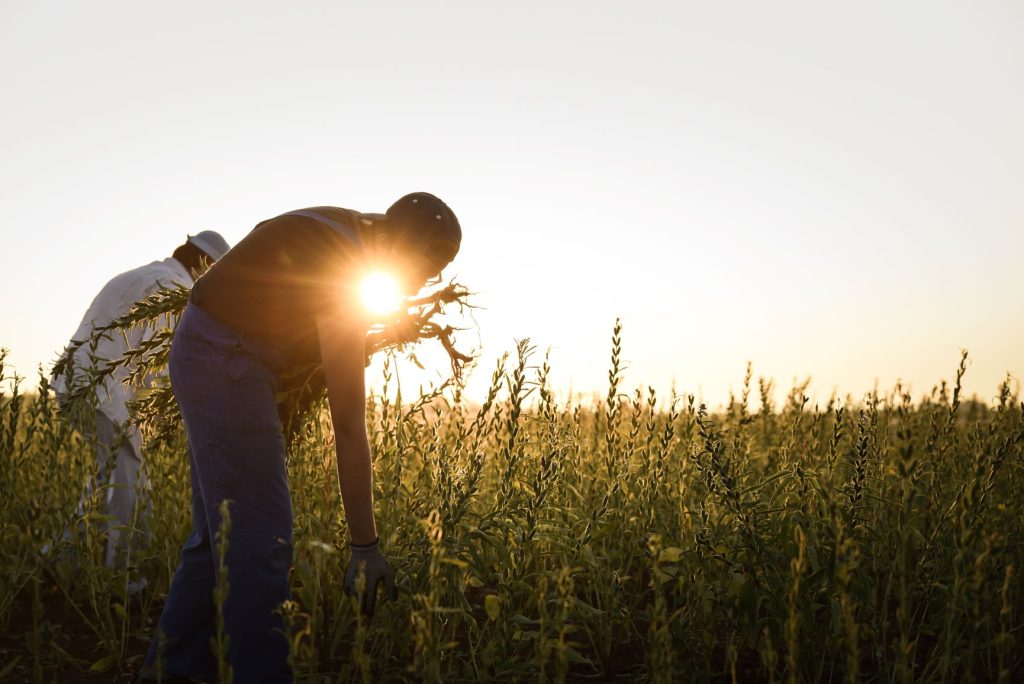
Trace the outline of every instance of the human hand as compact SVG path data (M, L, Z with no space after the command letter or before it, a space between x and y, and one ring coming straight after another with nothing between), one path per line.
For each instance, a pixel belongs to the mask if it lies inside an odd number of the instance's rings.
M397 590L395 586L393 573L379 546L379 540L375 540L372 544L364 545L351 545L351 556L345 578L344 589L349 596L358 596L357 580L361 569L365 577L365 586L363 590L360 608L363 614L372 617L375 609L378 585L383 582L385 586L385 595L392 600L397 600Z

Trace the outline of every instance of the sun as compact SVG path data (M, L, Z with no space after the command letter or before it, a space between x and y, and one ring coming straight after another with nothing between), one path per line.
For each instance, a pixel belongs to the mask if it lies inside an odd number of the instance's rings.
M386 314L394 312L399 308L403 298L401 290L395 277L385 271L374 271L364 277L359 286L359 293L363 306L372 314Z

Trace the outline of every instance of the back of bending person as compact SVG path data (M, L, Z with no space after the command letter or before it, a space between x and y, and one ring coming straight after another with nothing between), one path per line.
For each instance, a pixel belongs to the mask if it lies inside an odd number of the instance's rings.
M81 521L98 488L104 488L97 512L102 515L107 534L106 566L127 569L134 565L131 557L149 538L149 483L143 463L144 455L141 432L129 419L129 406L143 387L150 386L165 373L154 374L135 384L125 384L134 367L128 364L116 367L105 379L95 395L95 405L89 407L86 415L71 416L76 428L87 433L92 430L95 437L96 468L87 481L75 515ZM73 344L93 337L96 328L101 328L128 313L135 303L155 293L163 286L192 285L195 274L227 252L229 245L218 232L205 230L188 237L168 258L137 267L114 277L95 296L71 339ZM74 415L74 402L70 398L79 382L87 380L89 373L120 358L156 333L154 326L139 326L118 334L107 333L70 351L71 362L62 373L53 373L52 384L59 405ZM128 585L130 592L143 588L148 581L133 570ZM65 528L63 537L71 537L71 526Z
M215 627L216 540L222 500L230 500L231 525L226 560L230 589L223 610L231 665L238 682L288 682L292 680L279 605L289 597L288 575L292 558L292 514L285 463L285 440L275 398L291 377L309 375L298 370L322 367L335 434L338 476L353 549L345 580L350 592L360 565L366 570L367 611L373 611L377 586L394 580L378 543L373 507L372 471L365 419L364 354L368 323L356 295L359 276L372 264L385 264L404 278L405 292L414 293L453 259L461 244L461 228L453 212L441 200L427 193L414 193L397 200L382 216L328 206L294 211L260 223L196 282L172 342L169 366L171 380L189 438L192 497L192 525L147 657L142 682L161 673L165 681L216 680L216 661L210 646Z

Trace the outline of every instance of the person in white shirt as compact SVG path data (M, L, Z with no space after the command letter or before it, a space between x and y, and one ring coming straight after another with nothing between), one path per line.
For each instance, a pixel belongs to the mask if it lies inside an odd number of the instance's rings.
M128 403L133 399L136 389L124 383L131 369L123 366L116 369L96 391L95 425L78 425L87 431L94 430L97 449L96 470L86 484L77 515L83 515L86 502L99 487L107 487L102 496L102 513L108 515L106 565L124 567L127 563L123 531L133 529L140 530L142 543L148 540L147 503L137 508L139 493L149 488L142 465L142 442L137 427L129 423ZM127 313L132 305L163 287L177 283L191 287L204 262L213 263L228 251L229 245L216 231L207 230L191 236L168 258L141 266L116 276L105 285L92 301L72 339L78 341L89 338L96 327L104 326ZM142 326L126 332L112 332L101 337L95 346L87 342L75 351L70 368L70 379L64 374L55 375L50 382L59 404L66 407L68 392L88 369L119 358L155 332L152 328Z

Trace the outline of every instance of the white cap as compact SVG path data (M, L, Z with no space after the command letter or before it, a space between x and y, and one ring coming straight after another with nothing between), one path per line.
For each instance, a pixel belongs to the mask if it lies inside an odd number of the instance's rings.
M213 260L219 260L231 247L224 238L218 233L212 230L204 230L197 234L188 236L187 242L192 244L203 252Z

